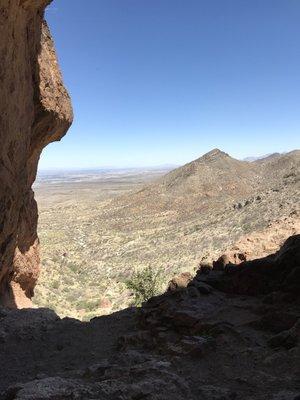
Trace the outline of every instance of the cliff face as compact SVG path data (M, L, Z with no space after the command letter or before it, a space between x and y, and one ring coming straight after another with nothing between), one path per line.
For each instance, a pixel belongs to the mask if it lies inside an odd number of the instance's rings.
M31 187L36 176L38 162L42 149L49 143L60 139L67 131L72 121L72 109L69 97L63 85L50 32L43 18L44 10L51 0L0 0L0 171L0 304L12 307L22 307L30 305L30 300L39 272L39 253L37 231L38 210Z

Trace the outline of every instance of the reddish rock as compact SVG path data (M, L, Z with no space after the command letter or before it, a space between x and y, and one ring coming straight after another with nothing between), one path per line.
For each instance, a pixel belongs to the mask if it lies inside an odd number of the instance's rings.
M60 139L66 132L72 121L72 110L69 97L63 85L52 40L47 26L43 18L44 10L51 0L2 0L0 11L0 90L1 94L0 105L0 267L0 304L12 307L21 307L30 305L30 301L39 272L39 258L37 230L37 222L38 214L33 192L31 188L36 176L38 162L42 149L49 143Z
M112 307L112 303L111 302L108 298L104 297L100 299L99 306L101 308L110 308Z
M179 289L186 288L191 281L193 277L192 276L189 272L184 272L179 275L174 277L169 283L168 286L168 291L175 291Z
M213 269L216 270L224 270L226 266L230 264L237 265L247 260L247 255L243 253L238 252L229 252L225 254L218 258L218 260L213 262Z

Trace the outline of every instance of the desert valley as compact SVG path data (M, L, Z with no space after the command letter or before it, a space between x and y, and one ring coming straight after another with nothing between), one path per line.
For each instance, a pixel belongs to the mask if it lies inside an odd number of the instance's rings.
M210 264L237 242L241 241L239 252L249 252L248 258L260 257L276 251L287 237L300 232L299 219L299 176L300 154L298 150L285 154L276 154L253 162L239 161L216 149L188 164L168 172L163 169L77 172L67 174L41 175L35 187L36 197L39 204L39 236L41 241L42 263L41 276L35 290L34 305L52 308L60 315L86 319L120 310L132 304L131 294L124 282L137 270L142 270L149 266L161 272L161 293L165 290L168 282L176 275L183 272L194 273L202 262Z

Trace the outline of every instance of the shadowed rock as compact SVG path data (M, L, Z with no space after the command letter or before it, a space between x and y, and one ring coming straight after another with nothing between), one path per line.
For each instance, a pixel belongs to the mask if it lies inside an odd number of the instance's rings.
M242 262L236 265L230 263L223 265L224 273L221 278L211 282L211 284L218 288L231 293L254 295L267 294L276 291L280 291L298 296L300 295L300 235L295 235L288 238L278 252L263 258ZM220 266L218 262L217 269Z

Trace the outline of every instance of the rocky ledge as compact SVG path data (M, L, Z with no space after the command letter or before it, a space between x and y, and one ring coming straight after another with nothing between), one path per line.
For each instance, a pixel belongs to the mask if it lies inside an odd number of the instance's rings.
M249 262L244 260L238 265L217 262L213 268L202 266L194 278L184 275L170 286L170 290L163 295L151 299L139 309L128 309L108 316L95 318L86 324L70 318L59 319L51 310L1 310L0 350L2 399L139 399L162 400L172 399L223 400L241 399L250 400L300 400L300 283L298 275L300 260L300 235L289 238L278 252L267 257Z

